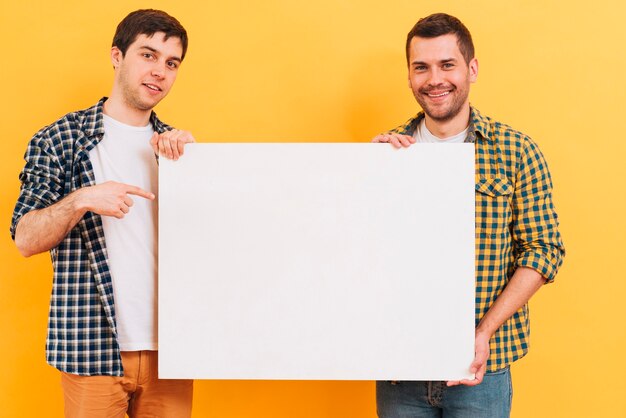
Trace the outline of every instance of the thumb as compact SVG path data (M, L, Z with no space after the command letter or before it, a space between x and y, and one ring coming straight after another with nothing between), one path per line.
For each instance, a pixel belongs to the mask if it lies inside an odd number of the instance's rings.
M155 131L152 136L150 140L150 143L155 151L155 152L159 152L158 151L157 143L158 144L159 133Z
M477 352L476 351L475 357L470 367L470 372L472 373L476 373L486 364L488 356L488 352L483 352L482 350Z

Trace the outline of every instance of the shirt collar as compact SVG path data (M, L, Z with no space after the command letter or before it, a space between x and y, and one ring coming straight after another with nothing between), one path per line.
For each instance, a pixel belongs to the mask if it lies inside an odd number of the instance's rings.
M490 124L489 118L484 116L474 107L470 106L470 126L468 130L468 138L465 142L476 142L476 140L486 140L491 141L490 132L489 128ZM415 131L425 116L424 112L421 111L411 120L405 125L402 134L413 135Z
M92 138L95 136L101 136L104 134L103 117L103 105L107 98L108 97L104 97L99 100L97 104L86 110L84 116L85 117L84 124L84 130L85 134L88 138Z
M103 96L95 105L90 108L85 110L82 115L82 131L85 135L79 135L76 145L77 147L77 153L76 162L82 161L88 158L89 151L95 147L104 137L103 109L104 103L108 98ZM150 122L155 132L162 133L172 128L160 121L153 110L150 116Z
M90 138L97 136L101 138L104 134L103 113L104 102L109 98L103 97L98 101L96 105L87 110L85 116L85 133ZM155 112L151 111L149 122L157 133L162 133L171 128L159 120Z
M471 106L470 123L470 132L478 136L482 139L486 140L491 141L492 139L490 135L490 127L491 123L488 117L484 116L475 108Z

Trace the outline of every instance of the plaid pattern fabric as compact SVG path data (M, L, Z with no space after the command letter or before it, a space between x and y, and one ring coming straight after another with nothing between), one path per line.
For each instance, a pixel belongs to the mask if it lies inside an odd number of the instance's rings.
M61 242L50 251L54 272L49 314L46 353L48 363L62 371L80 375L123 375L119 346L116 339L115 309L112 284L107 259L107 253L101 217L89 211ZM18 222L28 212L50 206L77 189L96 184L88 152L97 145L104 135L103 120L103 104L107 98L102 98L97 104L88 109L68 114L36 133L29 143L25 155L25 165L20 174L21 191L13 213L10 231L13 240ZM156 131L163 132L171 128L164 124L152 112L150 121Z
M475 319L477 324L504 288L517 267L528 267L537 271L549 282L553 281L566 253L558 229L558 220L551 197L552 183L547 164L537 145L527 136L505 125L480 114L477 109L472 108L468 136L465 142L475 143L475 201L476 298ZM528 306L526 304L500 327L490 341L490 355L487 366L488 371L499 370L525 355L528 351L530 331ZM425 114L421 111L417 116L391 131L412 136Z

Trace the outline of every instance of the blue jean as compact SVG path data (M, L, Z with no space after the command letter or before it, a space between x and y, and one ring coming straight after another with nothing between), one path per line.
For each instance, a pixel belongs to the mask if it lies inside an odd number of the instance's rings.
M392 382L386 381L379 381L376 386L377 412L379 418L509 418L512 400L512 387L510 371L508 367L495 372L486 373L482 383L476 386L459 386L447 387L445 382L411 381Z

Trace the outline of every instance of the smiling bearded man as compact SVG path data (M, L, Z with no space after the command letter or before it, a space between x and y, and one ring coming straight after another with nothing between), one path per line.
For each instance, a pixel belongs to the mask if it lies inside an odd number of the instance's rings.
M412 70L409 75L409 86L412 90L415 98L430 119L443 122L452 120L460 113L468 108L469 102L469 85L476 80L478 69L476 58L470 59L465 66L465 59L457 46L456 37L453 33L439 37L425 39L421 42L412 39L409 45L409 57L418 57L420 58L411 62ZM434 72L427 70L434 65L441 65L441 71Z
M469 103L469 86L477 80L478 65L471 36L466 27L455 17L440 13L419 20L407 36L406 49L409 86L423 111L403 125L389 132L375 137L372 141L390 143L397 148L410 146L416 142L446 144L465 142L474 143L476 180L475 190L476 208L476 302L475 359L468 368L476 377L472 380L449 382L377 382L377 406L379 418L433 417L456 418L501 418L510 416L512 392L509 365L527 353L530 335L527 302L542 285L553 281L565 254L558 228L558 220L551 198L552 184L547 165L537 145L527 136L482 114Z

